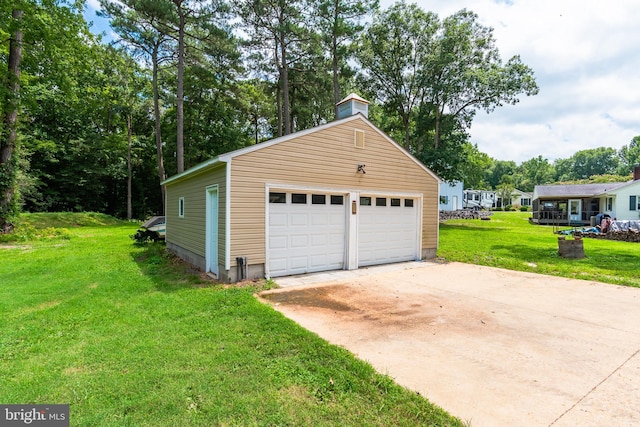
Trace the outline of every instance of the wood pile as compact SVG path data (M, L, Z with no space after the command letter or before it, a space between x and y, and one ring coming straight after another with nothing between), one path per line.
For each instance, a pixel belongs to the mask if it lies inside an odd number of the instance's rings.
M493 212L489 211L468 209L461 209L463 210L447 211L439 211L439 220L442 222L449 220L460 219L481 219L485 220L489 219Z
M586 237L591 238L611 240L631 242L640 243L640 232L636 230L631 229L624 231L610 231L606 233L584 232L576 230L573 235L577 237Z

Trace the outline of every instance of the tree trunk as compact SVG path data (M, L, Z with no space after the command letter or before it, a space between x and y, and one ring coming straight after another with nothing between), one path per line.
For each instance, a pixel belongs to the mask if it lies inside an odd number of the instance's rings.
M152 54L152 76L153 96L155 131L155 135L157 156L158 176L161 183L165 178L161 132L161 121L159 103L158 74L158 53L159 45L156 45ZM159 215L164 215L165 209L165 188L161 184L162 210Z
M334 103L334 118L337 119L338 117L338 103L340 100L339 77L337 51L334 50L333 59L333 81ZM334 48L335 50L335 45Z
M176 146L177 168L177 172L180 173L184 171L184 114L183 108L184 100L184 60L185 52L184 39L185 19L184 12L182 8L182 0L174 0L176 5L179 18L178 39L178 70L177 93L177 104L176 108L177 114L177 129Z
M132 115L130 112L127 116L127 141L128 145L127 158L127 168L128 172L127 189L127 219L132 219L132 164L131 160L132 142Z
M402 114L402 119L405 137L405 140L404 145L405 149L409 151L410 147L410 119L408 114L404 114L404 111Z
M334 0L334 27L332 39L332 59L333 81L334 107L334 119L338 119L338 107L337 105L340 100L339 77L339 72L338 68L339 64L338 57L338 48L337 37L336 35L337 31L335 27L338 20L338 0Z
M13 229L13 220L18 211L16 196L17 176L17 162L14 155L17 136L17 121L19 105L19 94L20 66L22 58L22 37L21 22L24 12L20 10L12 10L12 18L16 21L17 27L10 41L8 61L7 90L3 115L4 127L0 136L0 233L10 233Z
M440 107L436 105L435 114L435 136L434 149L438 150L441 142L441 116Z
M287 135L291 133L291 117L289 89L288 70L286 47L284 41L281 41L280 45L281 51L281 59L280 72L282 85L283 99L283 107L284 129L284 135Z
M280 77L276 86L276 93L277 115L277 136L280 137L283 135L283 118L282 107L281 88Z

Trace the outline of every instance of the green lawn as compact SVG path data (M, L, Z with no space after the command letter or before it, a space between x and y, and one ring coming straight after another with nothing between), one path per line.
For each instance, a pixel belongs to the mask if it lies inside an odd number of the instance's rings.
M70 403L72 424L89 426L346 425L463 425L457 420L414 393L402 388L343 349L327 343L254 298L252 293L269 283L246 287L226 287L202 280L181 264L165 256L161 245L135 246L129 237L138 227L99 216L69 214L60 216L24 215L19 241L0 243L0 403Z
M530 213L514 212L495 212L490 221L472 220L452 220L440 225L440 244L438 255L447 260L567 277L629 286L640 287L640 244L624 242L584 238L585 259L562 259L558 254L557 234L553 234L553 227L528 224Z

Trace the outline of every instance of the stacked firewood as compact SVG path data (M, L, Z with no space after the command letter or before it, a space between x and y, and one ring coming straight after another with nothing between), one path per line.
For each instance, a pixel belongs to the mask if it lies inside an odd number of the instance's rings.
M636 230L631 229L624 231L610 231L606 233L584 232L576 230L573 235L577 237L587 237L591 238L613 240L631 242L640 243L640 232Z
M489 219L493 212L489 211L468 209L462 209L464 210L446 211L439 211L439 220L442 222L449 220L458 219Z

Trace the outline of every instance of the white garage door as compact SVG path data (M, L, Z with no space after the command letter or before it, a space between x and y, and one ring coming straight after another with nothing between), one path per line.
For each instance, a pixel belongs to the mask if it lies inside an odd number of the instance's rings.
M358 266L365 266L413 260L419 259L418 252L418 199L378 196L360 196L358 235Z
M292 192L269 192L268 263L271 277L321 271L343 269L345 265L346 231L346 196L339 194L331 194Z

